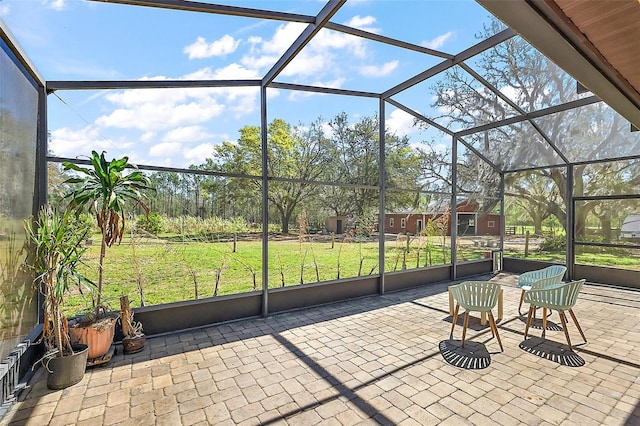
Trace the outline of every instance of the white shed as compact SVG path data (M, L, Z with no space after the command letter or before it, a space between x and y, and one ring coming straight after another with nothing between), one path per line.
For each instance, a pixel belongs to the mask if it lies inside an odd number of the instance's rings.
M621 227L620 234L620 238L636 239L640 239L640 214L631 214L625 218Z

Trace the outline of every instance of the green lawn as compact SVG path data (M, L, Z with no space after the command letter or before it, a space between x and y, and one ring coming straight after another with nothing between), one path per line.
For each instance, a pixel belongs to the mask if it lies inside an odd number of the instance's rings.
M640 255L630 252L622 255L618 253L576 253L575 258L576 264L594 266L610 267L624 269L636 270L640 271ZM565 263L566 260L565 253L539 252L535 251L530 253L526 259L559 263ZM521 258L525 258L524 252L504 252L504 257Z
M195 299L196 284L199 298L240 293L262 289L262 243L257 235L238 238L235 253L232 239L218 240L199 238L183 241L175 236L158 239L148 238L138 239L133 247L130 238L125 238L122 244L107 249L103 293L109 308L119 309L119 296L127 294L135 307L141 305L137 281L140 280L147 305ZM313 242L306 241L300 245L299 239L274 236L269 242L269 287L273 288L368 275L378 273L378 242L374 239L367 241L331 241L329 237L315 236ZM437 245L433 239L428 246L425 240L412 239L407 253L405 242L386 241L385 271L389 272L450 263L450 248ZM589 253L576 256L579 263L640 269L640 258ZM88 248L83 273L97 282L97 263L99 252L99 235L94 235L94 244ZM66 314L74 314L91 305L90 298L77 292L67 303ZM482 259L490 249L465 247L457 252L459 261ZM531 252L529 259L564 263L564 253ZM523 253L505 252L507 257L523 257Z
M118 300L121 295L128 294L133 306L140 306L140 298L137 281L140 280L147 305L194 299L197 282L199 298L214 296L217 288L217 295L233 294L262 289L262 242L258 237L238 239L235 253L232 241L208 241L202 238L183 242L172 238L154 239L146 238L139 240L132 247L130 239L125 238L122 244L108 248L104 268L105 273L103 292L105 299L111 308L118 308ZM316 237L317 241L300 243L296 238L278 239L269 242L269 284L270 288L369 275L378 273L378 242L374 240L361 242L355 241L330 241L329 237ZM405 254L406 245L387 241L386 260L386 270L391 271L449 263L449 249L414 240ZM91 279L97 281L97 265L99 253L99 235L96 235L85 256L86 263L82 272ZM90 298L77 292L67 303L66 313L73 314L90 304ZM481 258L484 254L468 252L464 258Z

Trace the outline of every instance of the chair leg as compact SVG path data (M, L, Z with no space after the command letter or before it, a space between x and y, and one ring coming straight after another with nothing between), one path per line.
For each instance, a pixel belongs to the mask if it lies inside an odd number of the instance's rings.
M543 316L542 323L543 321L542 330L542 338L544 339L546 334L547 324L547 308L543 308Z
M468 324L469 316L469 312L467 311L465 311L465 315L463 327L462 342L461 347L464 348L465 339L466 335L466 332Z
M525 294L525 290L522 290L520 299L519 303L518 310L519 315L523 315L521 313L521 306L522 306Z
M456 304L452 320L452 326L451 328L450 339L453 339L453 333L455 325L457 321L458 314L460 305L458 304Z
M528 333L528 329L529 329L532 317L532 313L533 313L535 308L532 306L530 306L528 314L524 336L525 340L527 337Z
M502 353L504 350L501 341L496 324L493 316L491 311L489 311L489 318L490 324L492 328L492 332L494 331L500 347Z
M572 347L570 339L568 332L568 328L566 324L568 324L565 313L562 311L560 311L561 323L562 321L564 333L566 337L570 351L571 349L572 351Z
M572 309L570 309L568 310L574 322L584 341L585 342L587 342L587 340L582 330Z

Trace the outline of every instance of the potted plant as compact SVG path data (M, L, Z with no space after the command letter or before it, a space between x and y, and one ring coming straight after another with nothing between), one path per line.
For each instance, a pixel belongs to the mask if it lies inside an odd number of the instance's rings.
M120 315L123 337L122 341L124 354L133 354L141 351L144 347L146 339L141 322L134 320L134 314L129 302L128 296L124 295L120 297L121 310Z
M70 199L69 207L79 212L87 210L95 215L97 224L101 234L101 242L98 266L98 280L93 303L93 312L82 320L74 322L71 327L72 340L89 344L89 357L93 364L110 361L109 351L113 339L117 314L110 313L103 303L102 293L104 273L104 260L106 253L106 248L121 242L125 227L125 210L127 203L138 205L148 214L148 209L143 200L143 191L151 189L149 178L137 169L127 173L127 169L135 167L129 163L127 156L107 162L104 151L100 154L92 150L89 168L68 162L63 163L65 172L71 170L77 172L80 176L68 178L65 183L75 184L74 188L64 197Z
M73 215L68 210L61 216L52 207L42 206L35 222L31 219L25 220L24 225L28 245L30 249L27 265L34 273L34 286L39 289L43 296L44 321L42 338L47 351L41 361L49 373L47 383L49 389L62 389L77 383L81 380L85 372L88 350L87 345L71 345L69 336L67 319L62 310L71 282L91 283L77 271L77 267L86 248L81 245L88 235L88 228L76 227L73 222Z

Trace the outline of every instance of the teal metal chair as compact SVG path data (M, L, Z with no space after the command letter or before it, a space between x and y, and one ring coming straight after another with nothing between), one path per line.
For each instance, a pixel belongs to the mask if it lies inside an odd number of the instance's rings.
M562 279L567 269L564 265L553 265L542 269L531 271L520 274L518 281L518 285L522 290L518 310L518 312L521 316L521 307L524 301L525 293L531 289L534 284L535 284L537 288L545 288L562 282Z
M582 280L565 283L557 284L551 287L543 288L539 288L536 283L526 294L524 298L525 302L530 304L524 337L527 338L530 325L533 313L539 307L543 307L542 329L542 338L545 338L545 334L547 326L547 319L546 310L549 309L558 311L564 332L570 350L572 350L572 346L567 327L568 323L565 312L569 312L585 343L587 340L582 330L572 309L576 302L579 293L585 281L583 278Z
M466 333L469 317L469 312L473 311L488 313L489 321L492 335L496 337L500 346L501 351L503 351L503 347L491 309L496 306L500 289L500 285L496 283L483 281L466 281L454 286L449 287L456 302L455 310L452 321L452 326L450 335L450 339L453 339L453 332L457 321L460 305L465 309L465 315L463 324L462 347L464 347Z

